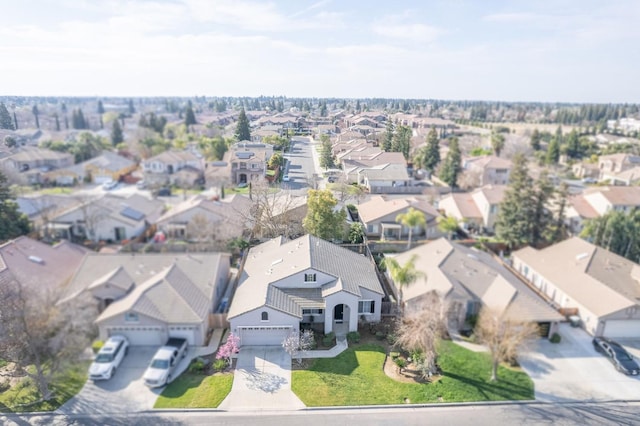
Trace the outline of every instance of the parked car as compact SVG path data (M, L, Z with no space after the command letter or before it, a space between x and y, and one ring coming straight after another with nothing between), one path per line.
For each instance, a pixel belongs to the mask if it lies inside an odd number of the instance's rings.
M619 343L603 337L595 337L592 342L596 351L604 354L611 361L618 371L628 375L636 375L640 374L640 367L634 359Z
M97 354L89 369L89 378L94 381L99 380L109 380L115 373L117 369L128 352L129 347L129 343L125 336L115 335L109 338Z
M171 196L171 188L169 187L164 187L155 190L152 195L155 197L162 196Z
M583 179L582 178L582 182L588 184L594 184L598 182L597 179L591 177L587 177Z
M103 189L108 190L114 189L118 184L118 182L117 181L109 180L107 181L105 181L102 185Z
M146 188L146 184L144 180L139 180L136 184L136 185L138 189L144 189Z
M284 182L289 182L290 180L290 178L288 174L284 174L282 180Z
M152 359L150 364L143 376L144 382L148 387L160 387L165 385L171 381L174 371L180 360L186 356L188 347L187 339L181 338L170 338L165 345L158 349L158 350Z

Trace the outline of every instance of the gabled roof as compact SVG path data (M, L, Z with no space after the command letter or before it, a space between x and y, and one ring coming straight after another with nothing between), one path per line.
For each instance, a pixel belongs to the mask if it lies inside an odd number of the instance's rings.
M476 196L482 194L487 201L491 204L499 204L503 201L507 187L508 186L502 185L486 185L477 189L472 192Z
M286 241L280 236L254 247L249 251L241 278L227 317L232 318L263 306L268 306L294 316L301 316L300 308L303 304L300 300L301 293L295 293L290 286L279 286L278 282L303 271L314 270L336 278L320 288L323 297L336 291L345 291L359 296L361 288L380 294L384 294L373 265L366 257L313 236L306 235L294 240ZM317 300L317 293L312 297L307 295L304 300Z
M144 161L147 163L158 162L166 163L183 162L187 162L200 161L192 152L188 151L175 151L165 151Z
M442 198L440 205L443 205L443 202L447 199L451 199L460 216L464 218L476 219L475 218L481 219L482 215L473 197L471 193L452 193Z
M605 187L590 187L583 193L587 201L592 194L600 194L614 206L640 206L640 187L632 186L609 186Z
M392 163L363 169L360 172L370 180L401 181L410 179L409 178L406 166L401 164Z
M569 204L581 218L591 219L599 217L598 213L589 202L585 199L583 194L577 194L579 195L569 196L568 199Z
M514 275L501 265L489 254L441 238L428 244L422 245L394 257L402 265L413 256L417 256L415 263L417 270L424 272L425 276L420 278L413 284L406 287L403 291L405 301L410 304L412 300L417 300L433 290L446 297L459 300L476 300L489 307L497 309L505 315L528 321L560 321L563 317L559 314Z
M574 237L541 250L536 250L530 247L519 250L513 253L514 258L519 259L546 280L550 282L579 303L599 317L605 316L633 306L637 306L640 300L639 265L624 258L594 245L578 237Z
M425 200L419 199L414 197L398 198L386 198L380 195L370 197L369 201L363 203L358 206L358 214L364 223L370 223L389 215L402 213L412 207L432 217L439 217L438 211Z
M510 169L512 166L512 162L509 160L491 155L490 156L486 156L467 158L464 162L465 168L474 167L472 168L489 169Z
M124 291L128 291L134 283L133 279L122 266L118 266L117 268L100 277L90 284L87 288L92 289L99 287L106 284L112 285Z

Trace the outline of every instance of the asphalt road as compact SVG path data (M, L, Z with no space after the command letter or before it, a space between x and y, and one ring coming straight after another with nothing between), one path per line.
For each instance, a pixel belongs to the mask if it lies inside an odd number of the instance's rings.
M313 186L313 175L317 173L315 164L313 158L313 152L314 146L307 137L293 137L290 151L285 154L289 160L289 164L287 172L290 180L289 182L282 182L282 188L292 190L293 194L299 196L306 195L307 190Z
M544 404L538 403L446 405L436 405L425 407L407 407L391 408L373 407L369 408L321 409L296 411L280 413L274 412L235 413L209 411L194 411L154 412L133 414L61 416L63 415L52 415L0 416L0 425L140 425L144 426L167 425L228 425L295 426L299 425L314 426L392 425L396 426L411 425L471 425L475 426L496 425L629 425L638 424L638 414L640 410L640 401L633 402Z

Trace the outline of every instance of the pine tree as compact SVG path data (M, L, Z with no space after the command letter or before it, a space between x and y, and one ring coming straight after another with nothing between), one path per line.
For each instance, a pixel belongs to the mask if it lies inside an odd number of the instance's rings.
M392 148L394 130L394 126L392 120L388 119L387 118L386 129L385 134L382 146L382 149L387 152L390 152Z
M188 105L185 112L185 124L187 127L193 125L197 123L193 109L191 105Z
M55 127L56 131L60 131L60 123L59 118L57 113L54 113L55 125Z
M578 135L577 130L573 129L566 138L565 151L567 156L573 159L577 159L582 157L582 149Z
M334 167L334 161L332 151L332 147L329 135L321 134L321 140L322 144L321 149L320 163L321 167L325 168L325 169Z
M461 153L459 147L458 139L455 137L451 137L449 144L449 151L444 161L439 177L443 181L453 189L457 186L457 180L461 170Z
M0 129L16 130L15 129L14 124L12 121L11 116L9 112L4 103L0 103Z
M16 130L18 130L19 126L18 128L18 122L17 117L15 111L13 111L13 118L15 129Z
M100 114L104 114L105 112L105 110L103 104L101 100L99 100L97 106L97 113Z
M546 156L546 164L553 165L558 163L560 155L560 142L556 136L553 136L548 146Z
M133 101L131 98L128 103L128 113L131 115L135 113L136 112Z
M541 148L541 136L538 130L539 129L534 129L531 136L530 144L531 148L535 151L539 151Z
M392 145L391 152L400 152L404 154L405 159L409 159L409 155L411 143L412 130L407 126L401 125L397 127L392 140Z
M39 113L37 105L34 105L32 108L32 112L34 116L35 120L36 128L39 129L40 129L39 118Z
M433 173L440 162L440 152L439 139L435 127L432 127L427 137L427 144L425 153L423 161L423 167Z
M235 137L237 141L246 141L244 140L250 141L251 139L250 128L248 119L245 112L244 108L242 108L239 115L238 119L235 133Z
M122 129L118 120L114 120L113 122L111 134L111 141L113 146L116 146L124 141L124 138Z
M67 116L66 113L64 119L65 125L65 129L68 130L69 128L69 121Z
M6 177L0 170L0 243L10 239L13 239L26 234L30 231L30 223L28 217L18 210L18 206L13 199Z

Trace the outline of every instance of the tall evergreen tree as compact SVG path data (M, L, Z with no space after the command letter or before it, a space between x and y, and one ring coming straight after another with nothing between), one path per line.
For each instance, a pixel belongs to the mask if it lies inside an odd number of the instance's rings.
M332 148L331 141L329 136L324 133L321 137L321 150L320 163L321 167L325 168L332 168L335 166L332 152Z
M244 108L242 108L238 117L238 119L235 133L235 137L237 141L251 140L250 127L248 119L245 112Z
M546 164L553 165L558 163L560 156L560 142L556 136L553 136L547 148L546 159Z
M128 106L128 113L131 115L135 113L136 112L133 101L132 99L129 99Z
M17 203L13 199L6 176L0 170L0 243L10 239L13 239L26 234L30 231L30 223L28 217L19 211Z
M10 114L4 103L0 103L0 129L16 130L15 129L14 124L12 121L11 115Z
M539 151L541 148L541 136L537 128L535 129L534 129L531 136L530 143L531 148L535 151Z
M101 100L98 100L97 109L97 113L100 114L104 114L105 112L105 110L103 104Z
M124 137L122 127L121 128L120 123L118 120L114 120L113 122L111 134L111 141L113 146L115 146L124 141Z
M567 156L572 159L578 159L582 157L582 147L576 130L572 129L565 139L565 151Z
M398 125L393 136L391 152L399 152L403 153L404 157L408 160L410 151L411 143L412 130L408 126Z
M457 180L461 170L461 153L459 147L459 143L457 137L451 137L449 144L449 151L443 163L439 177L443 181L453 189L457 187Z
M387 121L386 125L386 129L382 146L382 149L387 152L390 152L392 149L394 129L394 125L391 119L388 118Z
M427 136L427 143L426 150L423 161L423 167L433 173L440 162L440 151L439 140L437 132L433 126Z
M39 113L37 105L34 104L32 108L32 112L34 116L35 120L36 128L39 129L40 129L39 117Z
M193 125L197 123L196 119L195 114L191 105L188 105L185 112L185 124L187 127Z
M19 127L18 124L17 116L15 111L13 111L13 118L15 130L18 130Z
M502 150L503 150L505 143L505 138L503 134L498 132L494 130L491 135L491 143L494 153L497 157L499 157Z
M54 113L55 127L56 131L61 131L59 118L57 113L58 112Z

